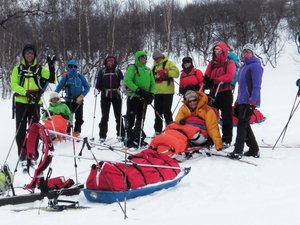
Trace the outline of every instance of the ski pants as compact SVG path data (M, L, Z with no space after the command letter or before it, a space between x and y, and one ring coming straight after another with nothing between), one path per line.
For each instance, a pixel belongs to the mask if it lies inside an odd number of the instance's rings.
M233 128L232 115L232 111L233 95L231 89L227 91L219 92L216 97L213 106L214 107L221 111L222 125L222 141L226 143L231 143L232 141L232 132Z
M20 161L26 160L26 146L24 140L26 135L27 125L28 123L28 128L32 123L37 122L39 122L40 118L40 105L38 104L27 104L16 102L16 140L18 148L18 154L20 157Z
M122 107L122 99L120 98L115 98L111 99L111 98L102 97L100 102L101 108L102 116L101 120L99 124L100 131L99 134L100 138L104 138L104 140L107 136L108 126L110 107L111 105L113 106L114 116L115 116L116 126L117 136L125 137L124 136L124 132L125 133L123 122L121 121Z
M127 102L127 123L128 123L125 127L127 134L128 141L131 141L138 140L142 133L142 142L146 136L142 128L143 128L143 124L145 119L147 107L147 105L144 100L137 97L128 97Z
M249 123L249 121L253 112L253 109L250 109L248 104L242 104L237 106L235 106L239 108L236 110L238 115L237 132L236 140L235 145L234 152L238 153L239 154L243 154L244 148L244 142L248 146L251 151L251 152L256 153L260 150L259 149L256 139Z
M162 133L163 123L162 119L164 118L166 126L167 125L169 124L173 121L171 107L172 107L173 99L173 94L155 94L154 99L154 105L155 115L154 128L155 132Z

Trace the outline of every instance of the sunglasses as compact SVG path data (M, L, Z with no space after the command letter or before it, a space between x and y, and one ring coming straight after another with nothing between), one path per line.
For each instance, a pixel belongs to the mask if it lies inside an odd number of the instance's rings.
M189 100L188 103L198 102L197 101L197 99L191 99L193 100Z
M72 68L77 69L77 66L75 65L68 65L68 68L74 69Z
M252 51L248 49L244 49L242 52L242 53L247 54L254 53Z

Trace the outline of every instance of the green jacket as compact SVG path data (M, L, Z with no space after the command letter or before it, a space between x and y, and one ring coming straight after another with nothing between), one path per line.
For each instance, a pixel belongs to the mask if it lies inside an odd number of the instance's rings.
M60 114L66 119L70 121L72 121L72 114L68 106L65 104L61 102L56 102L58 103L50 103L48 108L49 112L53 115L60 115ZM42 120L44 121L48 116L46 112L44 114L43 112Z
M175 91L173 90L175 89L174 84L174 78L178 78L180 73L175 63L168 59L168 57L164 56L160 61L158 65L155 61L152 69L154 75L155 75L157 70L162 69L163 69L163 65L165 61L166 62L165 67L164 69L168 70L168 77L173 79L157 82L156 83L156 94L174 94Z
M21 63L21 65L18 65L14 67L10 78L11 84L11 90L17 94L15 100L16 102L28 104L28 100L26 96L25 96L27 92L37 92L40 90L36 83L34 79L34 76L36 76L35 72L36 72L38 68L37 63L37 59L35 58L32 65L28 67L29 66L26 66L25 60L22 56ZM39 75L47 81L50 77L50 73L48 69L45 68L47 67L42 66ZM21 75L19 69L19 68L23 67L24 75L24 79L23 86L20 82ZM42 101L40 99L39 104L42 104ZM29 104L34 104L34 102L30 102Z
M126 86L129 90L130 91L126 94L129 96L134 96L136 95L135 91L139 88L155 94L155 82L154 77L151 70L147 66L140 63L139 61L139 57L142 56L147 56L146 52L144 51L137 51L135 54L135 62L136 67L135 66L133 65L129 65L125 74L125 78L124 81ZM135 71L137 66L138 71Z

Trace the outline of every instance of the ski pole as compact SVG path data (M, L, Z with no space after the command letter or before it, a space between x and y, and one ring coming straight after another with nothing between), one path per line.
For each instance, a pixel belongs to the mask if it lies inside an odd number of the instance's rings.
M154 111L157 116L163 121L163 117L162 116L155 108L152 103L150 104Z
M172 113L173 116L178 106L181 101L181 100L183 97L181 94L180 97Z
M94 129L95 121L96 115L95 117L96 113L97 103L97 98L98 94L95 94L94 98L95 96L94 108L93 117L92 132L92 136L91 140L94 141ZM94 94L96 92L96 89L94 89Z
M139 143L139 150L141 147L141 145L143 133L144 124L146 113L147 106L145 100L143 102L143 108L142 119L140 127Z

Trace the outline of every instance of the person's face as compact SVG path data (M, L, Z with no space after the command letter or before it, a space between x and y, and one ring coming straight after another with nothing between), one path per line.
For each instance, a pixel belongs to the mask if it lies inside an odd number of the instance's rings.
M253 52L252 51L248 49L244 49L242 52L243 59L244 58L251 58L253 56Z
M184 64L184 68L189 68L191 66L191 62L185 62Z
M146 64L147 60L147 56L140 56L139 59L140 63L145 64Z
M112 61L107 61L107 67L109 68L113 68L114 64L114 62Z
M221 47L217 46L214 48L214 53L217 55L219 55L223 53L223 51Z
M68 68L75 70L77 69L77 66L75 65L68 65Z
M31 64L33 62L34 58L34 52L32 51L27 51L24 56L25 59L27 63Z
M193 99L190 99L187 101L188 105L189 108L192 109L196 109L198 101L196 98L191 98Z
M153 57L154 62L158 64L160 63L161 59L161 57L155 57L157 58Z

